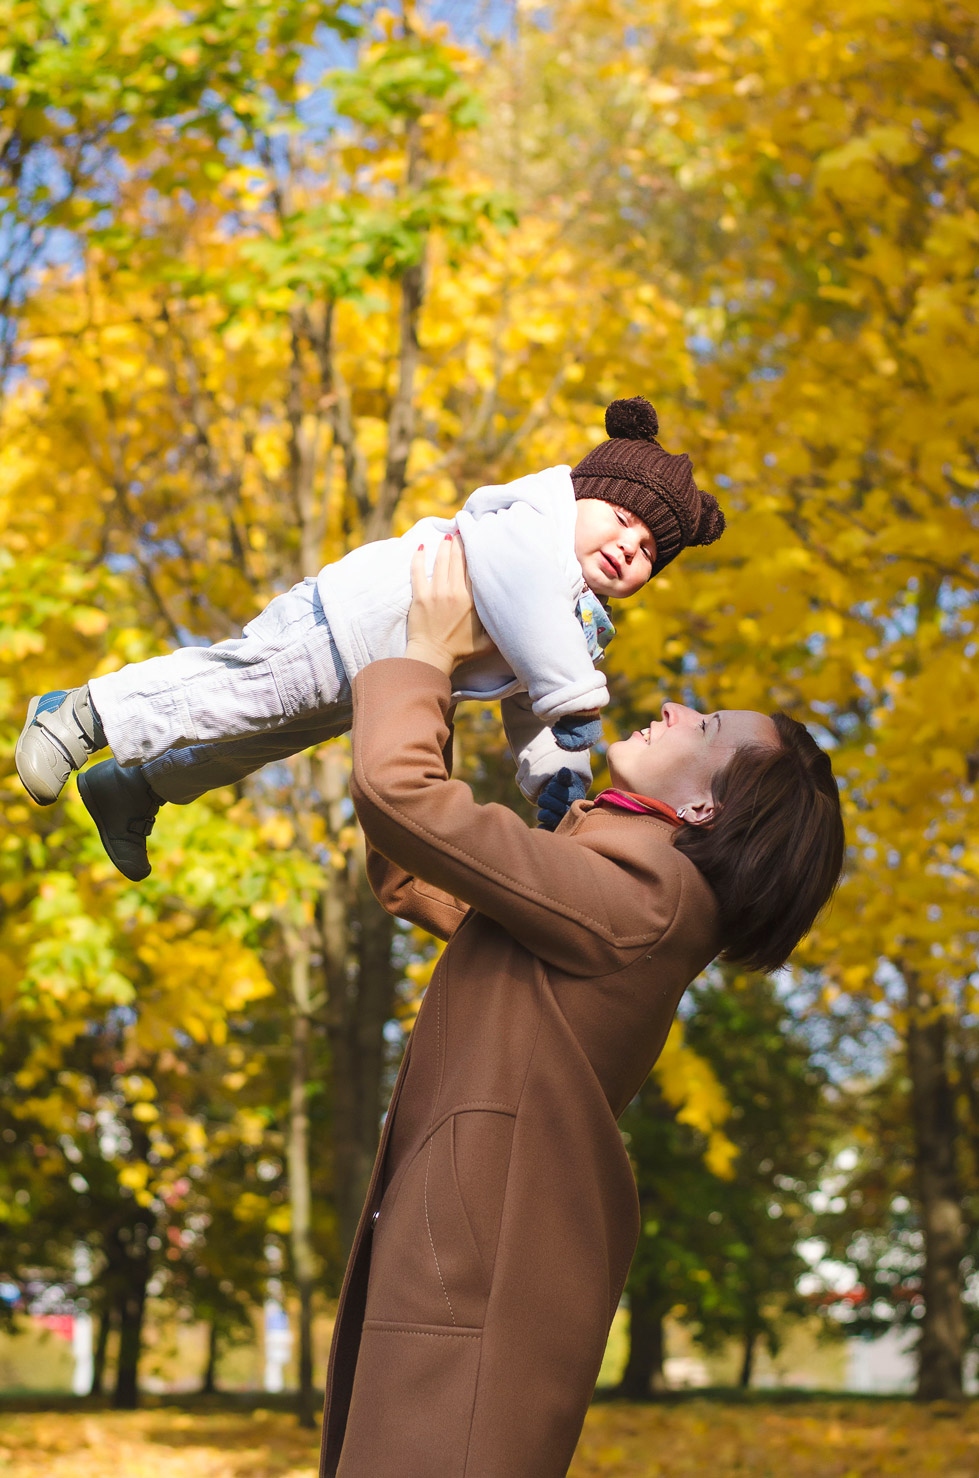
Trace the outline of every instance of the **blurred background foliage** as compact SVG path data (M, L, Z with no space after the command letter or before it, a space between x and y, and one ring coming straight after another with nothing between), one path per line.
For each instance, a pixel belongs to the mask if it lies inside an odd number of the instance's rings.
M338 1291L389 1087L435 947L380 914L367 889L342 740L159 819L148 881L129 885L106 862L74 790L46 812L28 803L13 771L13 749L29 696L185 643L231 636L274 594L355 545L456 507L475 486L578 458L600 439L606 402L640 392L656 403L667 448L685 450L729 515L722 543L687 555L617 614L607 732L636 725L668 695L703 706L780 707L806 722L834 754L851 840L845 885L790 969L773 982L712 968L689 994L663 1059L623 1122L639 1180L644 1229L629 1288L632 1332L622 1391L643 1397L661 1386L666 1314L708 1348L737 1339L742 1381L803 1314L870 1331L905 1322L919 1330L919 1395L955 1397L975 1330L979 1200L976 851L979 418L979 22L957 0L742 0L557 0L452 17L296 0L0 0L0 811L0 1266L21 1310L45 1288L97 1316L96 1385L112 1334L116 1404L135 1405L148 1299L211 1327L209 1374L282 1273L300 1309L300 1417L314 1420L313 1305ZM519 806L495 713L461 714L459 769L483 796Z

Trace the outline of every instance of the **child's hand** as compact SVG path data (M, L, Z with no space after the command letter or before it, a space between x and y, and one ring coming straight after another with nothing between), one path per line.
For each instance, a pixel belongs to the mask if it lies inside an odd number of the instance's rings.
M494 648L476 613L461 538L449 534L440 544L430 580L426 575L424 548L420 546L412 561L412 602L408 615L406 657L428 663L450 676L457 665L473 657L486 655Z
M584 798L586 791L586 784L583 776L567 768L562 768L548 780L538 796L538 808L537 817L539 828L551 831L555 830L575 800Z
M553 727L553 735L558 746L567 751L576 752L591 748L602 738L602 726L597 710L585 713L568 715L560 719Z

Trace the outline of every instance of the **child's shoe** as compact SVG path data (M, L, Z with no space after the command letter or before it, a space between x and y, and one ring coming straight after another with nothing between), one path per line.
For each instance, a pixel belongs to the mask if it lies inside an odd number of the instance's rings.
M16 745L15 762L18 774L25 788L38 805L51 805L57 800L70 774L81 767L91 755L106 746L107 741L97 714L90 700L87 685L77 689L53 691L31 699L27 720Z
M123 767L110 758L78 774L78 788L84 804L95 822L105 851L118 870L134 883L143 880L151 871L145 840L151 832L162 801L151 789L138 765Z

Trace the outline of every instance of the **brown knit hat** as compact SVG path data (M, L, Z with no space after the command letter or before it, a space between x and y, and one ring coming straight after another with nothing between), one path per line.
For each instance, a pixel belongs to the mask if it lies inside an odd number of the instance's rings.
M655 439L659 429L657 412L644 397L612 401L605 414L605 427L610 439L596 446L571 471L575 497L604 500L630 510L645 523L656 540L657 554L650 576L657 574L689 545L710 545L723 534L726 519L715 498L695 486L689 456L666 452Z

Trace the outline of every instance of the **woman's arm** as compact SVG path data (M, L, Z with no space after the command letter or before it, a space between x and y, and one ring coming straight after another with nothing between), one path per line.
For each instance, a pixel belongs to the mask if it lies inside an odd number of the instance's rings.
M367 842L367 875L373 892L386 911L412 923L441 939L448 940L469 911L466 905L450 895L419 880L381 854Z
M663 846L659 870L653 848L644 863L642 880L632 879L628 870L572 838L529 828L516 814L501 805L478 805L467 785L449 778L441 755L451 694L449 678L431 665L405 658L374 662L355 677L352 794L359 819L372 846L407 874L495 920L531 952L570 974L591 975L612 972L664 933L674 918L680 894L679 862L671 847Z
M414 924L441 939L448 940L468 913L468 907L455 897L417 879L376 850L368 836L366 850L366 871L371 888L381 905L388 913ZM447 723L447 737L442 747L442 758L447 776L451 773L453 732L450 714Z
M486 645L469 590L460 541L447 540L427 581L421 552L416 556L406 658L375 661L354 678L353 767L350 793L370 844L403 872L499 923L532 952L572 974L590 975L612 971L670 927L680 894L678 859L670 846L662 848L661 878L650 855L640 883L616 862L568 837L530 828L515 814L501 805L478 805L467 785L449 778L444 751L449 739L450 674L455 665Z

